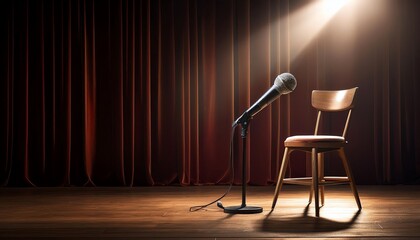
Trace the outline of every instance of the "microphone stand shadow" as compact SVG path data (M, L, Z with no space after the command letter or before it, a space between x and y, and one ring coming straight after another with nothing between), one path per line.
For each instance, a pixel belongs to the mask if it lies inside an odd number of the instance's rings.
M273 212L273 209L269 212L263 220L261 226L261 230L265 232L292 233L312 233L333 232L348 229L352 227L356 222L361 212L361 210L356 211L350 220L345 222L336 221L320 217L308 216L308 213L310 204L308 204L303 211L302 215L295 217L271 216Z

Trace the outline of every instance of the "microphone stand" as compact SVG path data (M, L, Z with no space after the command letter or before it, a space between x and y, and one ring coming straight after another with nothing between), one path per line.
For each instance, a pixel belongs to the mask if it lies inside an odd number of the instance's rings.
M247 186L246 179L247 171L246 152L247 148L246 139L250 118L248 116L244 116L245 120L240 119L240 121L242 128L241 135L243 148L242 146L243 153L242 158L243 158L242 171L242 204L239 206L233 206L225 207L224 210L225 213L234 214L246 214L261 213L263 210L263 208L255 206L247 206L246 203L246 190Z

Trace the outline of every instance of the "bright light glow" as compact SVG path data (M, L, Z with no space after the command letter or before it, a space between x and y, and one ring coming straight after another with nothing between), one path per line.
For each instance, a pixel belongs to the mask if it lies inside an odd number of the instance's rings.
M342 90L344 91L339 91L336 96L335 99L336 102L340 102L343 101L343 100L346 95L346 91Z
M323 10L325 15L334 15L343 7L350 1L348 0L323 0Z
M329 21L346 5L351 1L349 0L320 0L318 1L314 1L302 8L297 11L290 14L289 18L290 26L290 35L293 40L290 47L291 48L290 55L292 61L296 59L300 54L311 42L318 34Z

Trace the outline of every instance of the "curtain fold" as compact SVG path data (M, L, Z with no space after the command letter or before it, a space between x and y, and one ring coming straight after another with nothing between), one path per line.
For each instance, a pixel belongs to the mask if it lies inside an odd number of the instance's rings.
M232 122L271 87L276 76L289 71L297 78L298 84L295 91L278 99L252 119L247 138L247 182L256 185L272 184L276 180L283 153L283 141L288 135L313 133L316 112L309 106L312 89L341 89L359 86L356 107L350 124L347 153L357 182L369 184L419 183L420 165L419 77L420 33L417 1L375 1L341 10L304 46L299 45L307 32L299 28L303 21L312 28L316 16L295 17L297 13L315 1L265 0L105 0L45 0L39 1L17 0L2 2L0 10L0 96L0 182L5 186L123 186L224 184L230 182L229 140ZM235 183L240 184L242 177L242 143L239 126L234 137L234 159ZM311 171L306 155L295 154L288 175L300 176ZM325 117L322 131L340 134L344 124L339 117ZM341 166L329 155L325 166L328 173L342 173Z

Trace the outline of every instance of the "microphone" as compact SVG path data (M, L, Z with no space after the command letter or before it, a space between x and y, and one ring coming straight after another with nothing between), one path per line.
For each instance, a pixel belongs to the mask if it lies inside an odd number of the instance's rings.
M274 82L273 86L256 102L247 110L235 121L233 125L236 126L237 124L246 123L251 118L272 102L276 99L283 94L287 94L293 91L296 87L297 83L295 78L292 74L288 73L283 73L278 75Z

